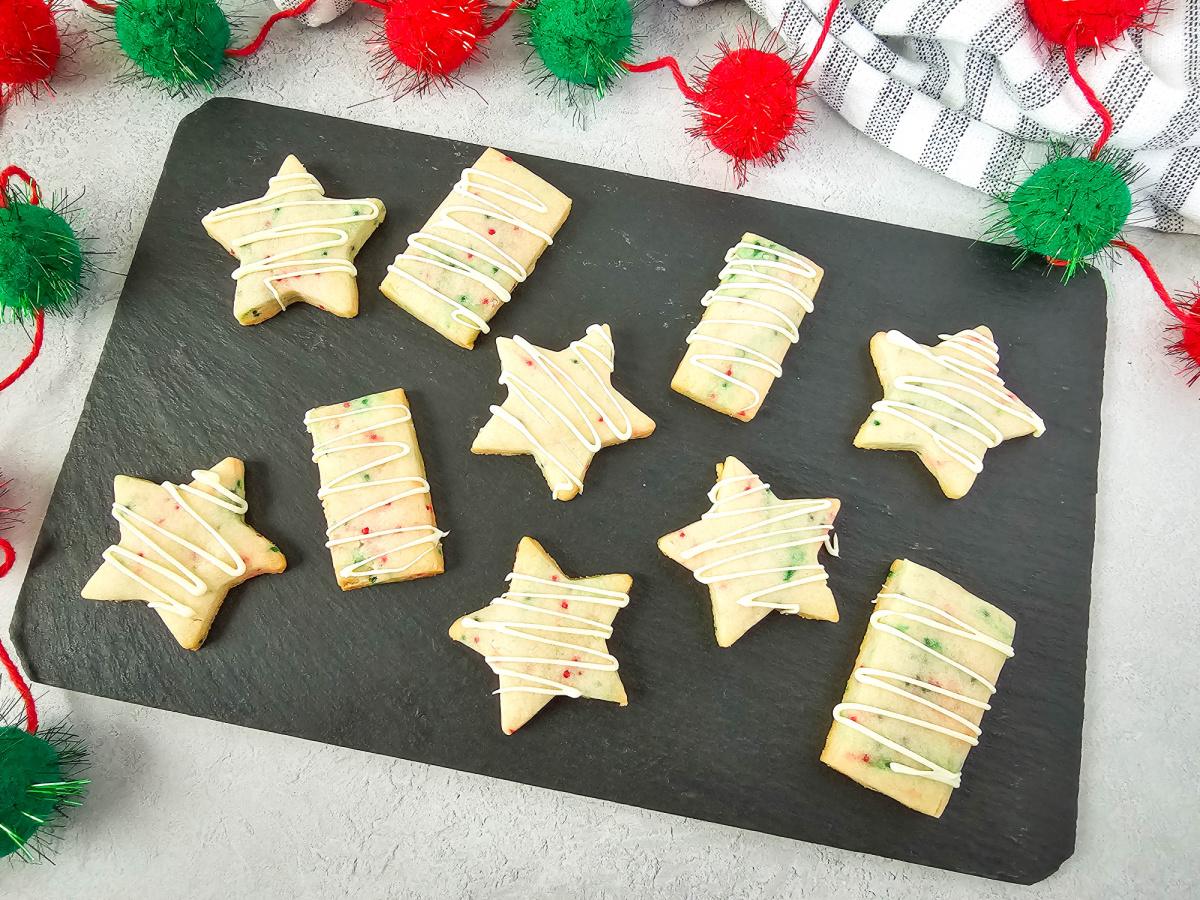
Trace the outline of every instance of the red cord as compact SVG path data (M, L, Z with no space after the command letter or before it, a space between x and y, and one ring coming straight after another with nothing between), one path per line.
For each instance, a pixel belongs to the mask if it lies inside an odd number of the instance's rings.
M29 202L33 205L40 205L41 201L40 189L36 181L18 166L12 165L0 172L0 208L7 208L7 199L8 183L12 177L19 177L27 184L30 190L30 198Z
M228 57L242 58L251 55L261 47L273 26L281 20L294 18L303 14L312 6L315 0L305 0L300 5L292 9L278 12L270 17L262 27L256 38L245 47L238 49L227 49L224 54Z
M1068 68L1073 80L1089 104L1102 121L1102 131L1096 142L1090 155L1090 159L1096 160L1105 145L1113 133L1114 127L1112 116L1100 100L1094 91L1081 76L1076 62L1077 38L1077 30L1073 28L1068 35L1064 48L1065 57Z
M33 696L29 685L24 679L9 654L2 641L0 641L0 661L19 693L24 704L26 715L26 730L31 734L36 732L38 725L38 716ZM3 551L7 561L14 558L11 546L6 540L0 538L0 547Z
M797 85L802 85L810 69L819 54L830 31L834 14L841 0L831 0L824 19L823 26L813 50L802 68L797 79Z
M700 103L702 95L691 87L687 82L676 60L669 56L659 58L650 62L641 64L633 64L622 62L621 65L630 72L646 72L664 68L670 69L679 88L686 97L694 102Z
M1152 286L1162 301L1167 307L1182 323L1188 319L1184 312L1168 292L1147 257L1135 246L1123 240L1113 240L1110 245L1124 249L1140 264Z
M107 14L115 14L116 10L116 6L96 2L96 0L82 0L86 5L99 12Z
M489 37L502 27L507 21L520 4L521 0L512 0L508 7L492 22L488 26L483 29L482 37L486 38Z
M39 308L35 314L35 332L31 350L22 362L10 375L0 382L0 391L5 390L18 380L32 365L37 358L42 348L44 333L44 320L45 314L43 309Z

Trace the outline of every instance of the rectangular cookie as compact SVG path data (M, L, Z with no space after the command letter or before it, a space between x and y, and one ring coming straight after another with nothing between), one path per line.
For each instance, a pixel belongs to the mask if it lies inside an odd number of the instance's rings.
M308 411L304 421L314 441L313 460L318 464L321 486L317 496L322 500L328 525L326 546L330 549L338 584L344 591L381 582L403 581L442 573L443 569L441 538L447 534L437 528L425 472L405 391L396 389Z
M1005 661L1011 657L1015 623L1010 616L932 570L906 560L896 560L880 593L842 702L833 709L833 724L820 760L858 782L929 816L940 817L959 779L969 749L978 743L980 724Z
M748 232L726 254L719 285L700 300L706 309L700 322L687 337L687 350L670 385L674 390L700 403L742 421L750 421L757 413L773 381L782 374L781 364L789 347L798 341L798 325L813 308L812 300L823 276L823 269L793 251Z
M571 210L571 199L505 155L489 147L472 167L465 169L449 195L434 212L421 231L409 236L407 249L390 266L380 289L389 299L458 345L470 350L479 334L489 332L488 320L510 299L513 287L527 277Z

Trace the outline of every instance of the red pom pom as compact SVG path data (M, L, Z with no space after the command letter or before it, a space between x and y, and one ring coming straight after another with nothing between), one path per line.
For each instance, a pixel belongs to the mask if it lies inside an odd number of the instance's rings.
M1174 334L1175 340L1168 346L1168 352L1182 361L1181 373L1189 377L1189 385L1195 385L1200 378L1200 286L1195 291L1178 299L1178 304L1184 315L1178 323L1170 327L1169 331Z
M23 91L36 95L40 86L49 79L57 66L61 53L61 41L53 10L45 0L0 0L0 107Z
M1158 4L1149 0L1025 0L1028 14L1040 33L1055 45L1066 45L1069 35L1074 32L1077 46L1099 46L1110 43L1131 27L1139 26L1143 17L1153 5L1157 11Z
M384 8L384 17L377 36L371 43L378 45L376 64L382 79L400 95L413 91L422 92L437 83L448 87L453 81L453 73L475 56L483 54L485 39L508 18L511 8L491 22L486 18L487 0L390 0Z
M722 41L718 46L720 54L697 83L699 98L693 101L699 112L700 122L690 133L706 138L716 148L731 157L740 185L746 181L747 166L751 164L774 165L782 159L810 116L800 108L799 75L794 57L786 57L780 53L777 35L773 33L762 48L755 46L754 34L741 31L735 48Z

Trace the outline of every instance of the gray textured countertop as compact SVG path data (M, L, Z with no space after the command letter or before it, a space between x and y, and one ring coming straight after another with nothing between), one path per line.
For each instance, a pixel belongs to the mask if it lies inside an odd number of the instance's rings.
M52 866L0 865L0 896L36 900L175 897L548 898L793 898L1189 897L1200 893L1200 819L1196 796L1200 718L1192 701L1200 681L1200 626L1194 608L1200 526L1200 386L1188 389L1161 350L1166 315L1139 270L1125 261L1108 272L1111 295L1078 848L1059 873L1030 890L990 882L54 690L40 690L42 710L51 719L66 712L93 749L93 786L87 804L70 817ZM24 165L48 191L86 192L80 224L107 256L82 309L73 318L48 322L46 350L29 375L0 396L0 464L29 513L9 534L20 556L16 570L0 583L0 620L6 623L116 304L130 258L176 123L200 101L170 99L150 87L118 84L115 47L84 40L54 100L20 104L0 122L0 162ZM222 93L719 189L733 189L724 161L687 137L685 108L667 73L630 78L609 96L583 131L523 74L524 50L511 44L511 24L494 40L491 58L468 74L469 89L392 103L368 70L366 9L315 32L285 23ZM980 236L986 199L886 152L815 103L815 121L799 152L743 189L749 194L954 234ZM751 17L740 3L689 10L654 0L640 14L646 57L668 52L689 60ZM1133 231L1131 238L1149 254L1169 287L1200 278L1200 238ZM0 327L0 359L6 372L27 350L28 339L17 326ZM65 21L95 31L96 19L70 12Z

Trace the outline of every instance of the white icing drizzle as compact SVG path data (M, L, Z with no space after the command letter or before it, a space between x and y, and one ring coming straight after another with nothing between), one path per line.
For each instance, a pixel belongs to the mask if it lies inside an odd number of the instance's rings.
M427 227L462 233L488 245L491 252L481 252L430 231L420 231L407 237L408 246L429 255L401 255L388 268L389 272L414 284L452 307L451 320L486 334L491 330L486 321L457 300L436 289L399 266L404 261L431 266L472 279L491 292L498 303L508 303L512 294L493 278L453 256L447 250L470 254L506 273L519 284L528 277L527 269L486 235L455 219L455 214L486 215L519 228L537 237L548 246L553 243L552 237L482 194L489 193L539 214L548 212L549 207L529 191L499 176L472 167L464 170L451 193L470 198L476 205L452 205L443 207L437 218ZM499 184L481 183L478 179L488 179Z
M272 273L284 268L289 271L266 277L264 283L281 309L287 308L275 287L276 282L290 278L334 272L355 276L358 269L348 260L310 256L329 249L345 246L349 243L349 233L341 225L378 218L381 209L371 200L346 201L326 198L278 202L286 195L313 191L322 192L321 184L308 172L272 176L266 196L217 210L207 216L206 221L219 222L245 216L261 215L275 209L308 208L323 206L364 207L370 209L369 213L317 217L294 225L282 225L250 233L232 241L231 246L236 251L261 241L308 235L315 237L314 242L291 250L284 250L235 269L232 278L239 280L253 274Z
M397 501L419 494L428 494L430 487L425 477L413 476L361 480L359 476L384 467L407 456L412 448L403 441L379 441L353 442L358 436L411 421L411 411L405 404L378 404L321 415L306 414L305 424L346 418L375 410L393 409L402 411L391 418L342 433L314 445L312 459L315 463L325 456L348 451L381 449L382 453L367 463L333 478L318 491L318 498L323 499L333 494L388 485L412 485L392 495L363 507L328 526L326 547L330 548L395 534L420 535L358 562L343 567L337 574L343 578L402 573L433 551L448 533L430 525L407 526L363 533L352 528L344 536L334 537L338 531L363 516ZM368 568L375 560L429 543L428 548L406 564L397 568ZM355 478L354 483L343 483Z
M939 335L940 339L956 351L974 362L931 350L895 330L887 332L887 340L892 344L918 353L949 371L956 380L947 380L921 376L898 376L891 382L896 390L924 396L946 404L962 416L941 414L902 400L882 400L872 405L874 411L898 417L931 436L936 445L969 470L978 474L983 468L983 458L931 428L929 421L940 421L976 439L989 449L997 446L1003 441L1003 433L990 421L954 398L950 393L968 394L1030 424L1036 437L1044 433L1045 425L1041 418L1028 409L1007 390L998 374L998 346L975 329L968 329L953 335Z
M568 640L571 635L606 640L612 636L613 626L583 616L571 615L556 608L546 608L516 600L516 596L561 601L581 601L623 609L629 602L629 594L601 589L568 581L555 581L513 572L505 578L510 583L524 581L579 593L520 591L510 590L492 600L490 606L500 606L550 616L557 624L539 624L526 621L481 621L467 616L461 621L464 629L488 630L549 646L562 648L570 654L591 656L595 661L577 661L564 657L524 656L485 656L485 660L496 675L507 676L529 683L500 687L494 694L511 691L579 698L582 692L566 683L505 668L509 664L518 663L558 665L601 671L616 671L620 666L613 655Z
M753 398L739 413L754 408L762 401L761 393L751 385L728 374L725 370L714 368L710 362L739 363L769 372L775 378L782 376L782 368L775 359L750 347L704 331L705 327L719 332L721 325L741 325L767 329L786 337L792 345L799 340L797 317L790 307L785 311L772 304L749 298L734 296L727 292L754 289L775 294L795 303L803 313L811 313L814 307L812 299L788 280L760 270L772 269L815 279L817 272L803 258L777 249L742 241L729 250L725 256L726 264L719 274L721 282L717 288L706 293L701 302L706 309L716 302L723 300L759 309L778 321L713 318L706 314L687 337L686 342L716 345L742 351L746 356L728 355L720 352L696 353L691 358L691 365L749 391ZM746 259L737 255L741 249L755 250L779 256L779 260ZM733 281L734 276L758 279L754 281Z
M687 560L707 552L780 537L783 541L769 546L730 554L694 570L694 577L703 584L792 571L809 571L811 575L745 594L737 600L738 605L777 609L784 613L799 614L799 604L773 602L762 597L799 585L827 581L828 576L821 564L752 569L728 573L714 574L713 570L730 563L768 553L822 543L833 556L839 556L837 538L829 524L786 527L792 520L830 509L833 505L828 499L781 501L772 506L765 504L736 509L719 509L723 505L769 489L769 485L764 483L734 492L718 501L717 496L723 486L743 481L752 482L757 476L747 475L720 479L707 494L714 507L702 515L702 521L754 515L769 510L777 515L739 527L733 526L733 530L682 552L681 559Z
M193 608L147 580L126 565L125 560L151 570L193 597L200 597L210 590L207 584L150 535L147 530L157 533L171 542L200 557L231 577L238 577L246 572L246 563L222 535L207 522L188 502L183 493L202 500L239 515L244 515L249 507L244 499L220 484L220 475L210 470L194 470L191 474L193 479L213 488L218 493L212 494L190 485L178 485L168 482L161 484L176 505L195 520L220 548L229 561L215 556L206 549L188 541L117 502L112 505L112 515L122 527L137 535L166 565L161 564L118 545L112 545L103 552L102 558L126 576L140 584L161 599L147 602L151 608L163 609L183 617L195 618L198 614Z
M962 727L965 731L901 714L894 711L857 703L839 703L833 710L834 720L861 733L924 767L918 768L895 762L889 764L890 771L930 779L956 788L960 786L960 773L950 771L908 748L855 721L844 714L846 710L865 712L918 726L976 747L981 730L968 720L939 704L889 683L894 682L916 686L924 690L986 711L991 708L988 703L897 673L866 667L857 667L852 677L860 683L879 688L929 708ZM991 637L938 607L896 593L880 592L876 602L887 597L933 613L945 620L940 622L921 614L891 609L876 609L870 617L870 627L902 640L956 669L983 686L990 696L996 692L996 686L968 667L910 636L884 619L900 618L980 643L1010 658L1015 654L1011 645Z
M545 413L559 420L585 449L595 454L602 446L600 433L580 400L601 418L608 431L621 441L628 440L632 435L632 422L620 402L620 398L588 358L589 354L610 373L614 370L613 358L616 348L601 326L593 324L587 328L587 334L601 337L608 349L607 354L582 340L573 341L568 348L575 352L591 380L605 394L623 423L618 427L614 416L597 403L576 378L523 338L515 335L513 340L552 381L561 395L553 402L510 370L503 370L499 380L534 414L533 427L537 427L537 419L547 427L554 427L554 423ZM583 492L583 480L571 472L567 465L538 439L526 422L499 406L491 405L490 412L518 430L534 448L554 463L568 481L553 486L553 494L556 499L560 491L568 491L573 487ZM577 467L584 464L564 440L561 445ZM572 409L582 424L582 431L571 414Z

